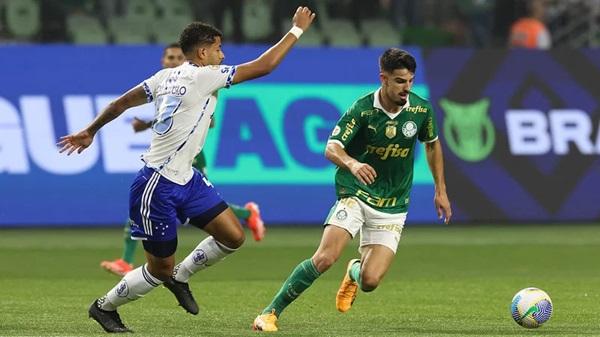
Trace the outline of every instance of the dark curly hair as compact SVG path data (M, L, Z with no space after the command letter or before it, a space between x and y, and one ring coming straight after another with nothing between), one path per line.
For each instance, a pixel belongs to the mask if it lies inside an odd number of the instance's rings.
M407 52L403 50L396 48L388 48L380 57L379 62L381 71L389 72L390 73L397 69L406 69L415 74L416 68L416 62L413 56Z
M201 22L193 22L186 26L180 35L179 44L184 54L188 55L193 52L198 48L204 45L213 43L216 41L216 37L222 37L223 35L221 31L209 24Z

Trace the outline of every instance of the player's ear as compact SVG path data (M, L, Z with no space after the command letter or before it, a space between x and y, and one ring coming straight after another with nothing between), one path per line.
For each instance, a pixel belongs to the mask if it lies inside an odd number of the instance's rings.
M206 49L201 47L199 47L196 51L196 56L201 60L205 59L207 55Z
M379 76L380 80L382 84L386 82L388 77L384 71L380 71Z

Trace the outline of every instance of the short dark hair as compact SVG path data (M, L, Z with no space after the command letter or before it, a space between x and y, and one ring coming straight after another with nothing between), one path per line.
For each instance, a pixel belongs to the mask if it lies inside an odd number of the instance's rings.
M392 72L396 69L406 69L414 74L416 70L416 62L413 56L407 52L403 50L396 48L388 48L380 57L379 62L381 71Z
M172 43L171 43L164 47L163 51L166 51L167 49L176 48L180 48L181 50L181 46L178 42L174 42Z
M179 42L183 53L187 55L199 47L206 44L211 44L215 42L217 37L221 37L223 36L222 32L213 26L202 22L193 22L186 26L180 35Z

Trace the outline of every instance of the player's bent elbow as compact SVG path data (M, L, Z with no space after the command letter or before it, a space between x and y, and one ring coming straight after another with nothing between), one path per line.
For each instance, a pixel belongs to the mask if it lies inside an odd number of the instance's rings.
M324 153L325 158L331 161L333 161L333 159L335 155L335 153L331 144L328 143L326 146Z

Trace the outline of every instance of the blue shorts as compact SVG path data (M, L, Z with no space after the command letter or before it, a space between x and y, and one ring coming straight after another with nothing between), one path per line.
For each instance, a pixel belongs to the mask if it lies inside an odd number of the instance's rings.
M190 219L201 217L206 213L224 202L216 190L200 172L194 169L193 178L183 186L170 181L151 168L145 167L139 171L130 188L130 207L129 211L131 228L131 237L138 240L161 241L171 240L177 237L177 225L185 222Z

